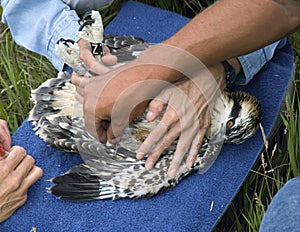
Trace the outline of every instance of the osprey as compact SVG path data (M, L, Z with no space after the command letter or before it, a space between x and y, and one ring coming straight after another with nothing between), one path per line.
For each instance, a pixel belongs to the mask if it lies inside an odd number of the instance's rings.
M150 197L174 187L178 184L181 179L190 174L197 171L203 172L209 168L219 153L223 143L241 143L254 134L261 121L260 103L257 99L243 92L224 92L217 99L211 117L211 125L200 149L195 163L191 169L187 169L183 161L175 178L171 179L167 176L167 171L173 156L176 146L172 146L163 153L153 169L149 170L145 168L145 159L139 160L135 158L137 149L159 119L149 124L145 118L145 113L131 122L125 130L119 145L102 144L85 130L82 105L74 98L75 88L70 81L71 74L62 71L57 78L49 79L36 89L32 91L32 99L34 106L30 113L29 118L35 126L36 134L52 147L67 152L79 153L84 159L83 163L72 168L66 173L51 180L54 184L48 191L56 195L61 199L79 201L102 199L137 198ZM104 44L109 47L111 53L118 57L118 66L135 58L144 50L148 48L151 44L133 36L116 36L108 35L103 38ZM78 51L75 45L67 45L68 54ZM70 61L67 54L65 62ZM59 44L60 49L64 48L63 44ZM76 57L71 63L79 57L77 52Z

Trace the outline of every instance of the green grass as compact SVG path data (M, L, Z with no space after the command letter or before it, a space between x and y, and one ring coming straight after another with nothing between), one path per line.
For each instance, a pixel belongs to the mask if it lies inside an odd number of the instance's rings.
M13 133L28 115L28 111L32 108L32 104L30 100L30 91L38 86L49 77L56 75L56 71L47 60L20 47L15 44L8 29L2 24L0 24L0 84L0 118L7 120L10 129Z
M299 118L300 110L299 94L300 66L300 40L299 33L297 32L290 37L295 50L295 62L296 66L295 75L295 88L294 95L287 99L287 109L281 113L283 121L280 132L274 135L273 143L270 143L257 162L236 198L227 211L215 230L218 231L257 231L259 227L261 220L268 206L274 195L290 178L300 175L300 160L299 156L300 146L299 140L300 136L300 122ZM10 130L14 132L20 125L28 115L28 113L32 106L30 99L30 90L35 88L41 83L47 79L56 76L56 72L52 65L44 58L16 45L13 40L9 31L5 25L0 23L0 117L8 121ZM205 5L214 1L188 0L159 0L161 1L142 0L142 2L182 14L189 17L193 17L197 13L204 9ZM121 4L125 0L115 0L112 6L104 8L100 10L103 17L103 21L105 25L117 14ZM0 16L2 11L0 7ZM282 135L282 131L286 132Z

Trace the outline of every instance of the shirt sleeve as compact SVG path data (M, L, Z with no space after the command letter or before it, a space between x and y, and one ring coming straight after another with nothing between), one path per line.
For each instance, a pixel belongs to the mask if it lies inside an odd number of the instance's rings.
M76 12L70 8L60 0L1 0L1 5L3 9L2 20L5 23L9 26L14 39L16 43L32 51L47 57L52 63L57 70L62 70L63 66L63 63L55 52L55 45L59 39L63 38L78 41L78 32L79 26L78 22L79 18Z
M286 38L283 39L258 50L248 54L241 56L237 57L242 67L243 71L238 74L236 80L235 79L235 84L242 85L246 85L256 75L267 62L271 60L277 48L278 49L279 49L285 45L287 40Z
M112 0L91 0L87 1L77 0L61 0L64 2L72 9L77 10L75 11L79 14L82 14L89 10L95 9L99 9L99 8L112 3L114 1Z

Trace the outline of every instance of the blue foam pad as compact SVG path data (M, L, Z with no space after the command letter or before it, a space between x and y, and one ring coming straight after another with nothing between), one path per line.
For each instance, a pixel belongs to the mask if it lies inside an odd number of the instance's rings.
M26 148L28 152L35 158L37 165L43 168L44 176L29 189L27 203L22 207L9 219L0 225L0 232L29 231L32 227L36 227L38 231L128 231L210 231L229 205L257 158L263 146L263 140L260 132L242 145L224 145L221 153L212 167L204 174L195 174L186 178L175 188L167 192L149 199L134 200L124 199L113 201L97 201L78 203L58 200L52 195L46 192L46 188L52 185L46 180L63 173L73 166L82 162L78 155L63 153L51 149L38 137L33 133L31 122L25 121L13 136L13 142ZM106 33L122 35L135 35L151 42L160 42L173 34L189 21L189 19L173 13L148 6L140 3L131 2L124 5L118 16L106 27ZM260 99L262 103L263 119L263 125L267 136L273 127L288 84L291 80L293 68L293 53L290 43L276 52L272 61L267 64L250 84L240 89L248 92Z

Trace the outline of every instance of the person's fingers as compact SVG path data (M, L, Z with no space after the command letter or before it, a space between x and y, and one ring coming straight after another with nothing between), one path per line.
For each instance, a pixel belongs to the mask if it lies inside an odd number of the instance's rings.
M201 119L196 120L193 124L192 123L188 129L186 124L181 129L181 134L177 143L176 150L168 171L169 178L173 178L175 177L179 167L186 156L187 156L186 162L186 166L188 169L191 168L197 157L198 152L201 146L203 139L210 124L210 110L205 110L201 115Z
M160 141L164 138L168 131L170 127L178 121L178 117L176 113L171 107L167 107L166 111L163 116L161 120L158 124L150 133L142 144L137 151L137 159L141 159L142 158L148 153L152 152L153 147Z
M73 72L71 79L72 84L73 84L78 87L84 88L90 81L91 79L88 77L84 76L80 76L77 74Z
M96 124L95 112L91 110L89 111L86 110L86 106L84 105L85 106L84 109L85 127L86 130L94 137L99 140L98 132L99 133L101 133L101 124L97 125ZM106 134L106 131L105 132Z
M14 198L2 204L0 204L0 223L9 218L16 210L17 209L25 203L27 199L27 194L24 195L16 198Z
M7 150L9 150L11 147L11 141L12 143L10 134L7 124L8 123L4 120L0 119L0 144L2 144L4 149Z
M104 64L109 66L113 65L117 63L117 58L116 56L111 54L109 48L106 46L104 46L104 54L101 58L101 60Z
M131 103L127 102L128 104L126 109L123 108L123 104L121 104L117 101L114 106L112 111L110 124L107 130L107 137L110 142L114 144L118 142L118 139L122 134L124 130L132 120L140 115L144 112L146 107L148 103L148 101L142 101L139 103L134 107L130 107Z
M186 161L186 168L189 169L192 167L197 158L199 150L202 144L202 142L206 132L206 129L201 129L196 135L193 141L192 142L190 149L189 154Z
M19 146L15 146L10 149L9 154L7 158L1 161L3 163L3 167L2 167L0 172L3 173L4 173L5 171L6 175L12 171L17 168L21 161L26 157L26 153L25 149ZM0 175L3 176L5 175Z
M102 75L110 71L111 69L108 67L107 67L101 63L95 60L94 61L93 63L89 63L89 65L87 65L89 71L98 75Z
M107 67L103 64L97 61L91 52L91 51L85 48L80 50L80 58L84 63L86 65L87 69L93 73L95 73L99 75L104 74L109 71L110 71L110 68ZM109 59L111 59L110 57ZM108 56L109 58L109 55Z
M82 104L83 104L84 100L83 95L82 95L79 93L80 91L77 92L77 89L74 96L76 100Z
M156 144L165 136L168 130L167 126L161 121L149 134L145 140L141 145L137 151L136 158L138 159L142 159L146 154L151 152Z
M162 111L166 105L166 104L170 104L170 99L172 92L173 86L172 86L165 88L149 103L148 110L146 117L146 119L150 122L155 120L159 115Z
M198 132L192 127L188 128L181 132L181 134L177 143L176 150L174 154L174 156L171 162L170 166L168 170L168 175L170 178L174 178L175 177L179 167L186 156L190 148L192 142L195 137L195 134Z
M27 199L27 192L29 187L34 183L41 177L43 173L41 168L34 166L31 170L28 175L23 181L21 185L16 191L10 192L9 193L2 201L6 201L6 202L2 204L0 202L0 222L4 221L6 219L12 215L15 211L17 209L25 203Z
M27 155L22 161L11 174L11 175L15 181L17 179L22 181L26 178L33 167L34 165L35 160L34 159L32 156Z
M119 136L121 136L123 131L128 124L128 120L121 120L123 121L117 120L119 121L116 120L112 121L111 121L107 130L106 135L109 142L113 144L117 144L119 141Z
M171 128L163 138L164 139L160 140L156 146L151 152L147 158L145 164L146 169L149 170L153 168L155 164L156 163L163 152L167 150L178 137L180 134L180 127L176 126L175 126Z
M20 187L17 191L17 194L20 195L24 195L27 191L29 187L33 185L36 181L42 177L43 173L42 169L40 167L34 166L33 166L26 177L24 179Z
M26 157L20 164L15 171L13 171L6 181L1 183L1 190L0 209L0 222L4 220L14 213L14 211L25 203L27 199L27 194L28 188L40 178L43 174L42 169L36 166L32 166L34 162L33 158L27 155Z
M83 88L76 86L76 94L80 95L83 99L84 93L84 88Z
M16 168L16 169L11 171L2 181L1 184L0 195L6 196L15 191L20 187L23 181L28 174L32 168L34 163L34 159L31 156L27 155L19 164Z
M150 122L155 120L159 115L162 111L164 107L166 104L167 103L160 100L155 99L151 101L148 108L148 113L147 111L146 117L147 121L149 121Z
M97 61L93 54L92 54L90 45L87 41L81 40L78 43L80 47L80 58L84 63L88 70L92 73L98 74L99 75L104 74L111 70L106 65L110 66L111 65L115 64L117 61L117 57L111 54L107 46L104 46L104 54L101 58L101 60Z
M76 87L76 90L75 95L74 95L76 100L83 104L84 100L84 87L90 82L90 78L82 76L77 75L79 74L73 73L71 79L72 85L73 83Z
M1 131L5 132L6 134L10 134L7 123L5 120L1 119L0 120L0 127Z
M101 120L105 120L110 118L102 118L98 116L97 115L98 104L99 102L101 92L102 93L103 89L106 84L101 85L101 80L99 85L99 79L97 78L92 78L90 83L88 85L84 87L84 91L83 96L84 96L83 107L85 125L85 129L94 137L98 140L99 140L98 132L102 134L101 130L103 129L102 127ZM97 89L94 88L96 87ZM104 112L99 112L102 113Z
M91 135L102 143L106 143L107 139L107 131L110 124L110 120L108 119L102 119L97 117L96 112L96 107L94 102L90 101L85 101L83 105L84 107L85 128Z
M101 59L104 64L109 66L113 65L117 63L117 57L113 55L109 54L105 54Z
M95 61L96 61L95 58L92 53L91 50L90 46L80 46L80 60L82 60L89 70L92 66L93 66Z
M196 160L198 153L203 141L205 135L210 125L210 115L211 115L209 110L206 110L203 117L203 122L200 131L196 134L195 138L192 143L191 146L189 153L189 155L186 162L186 166L189 170L191 168Z

